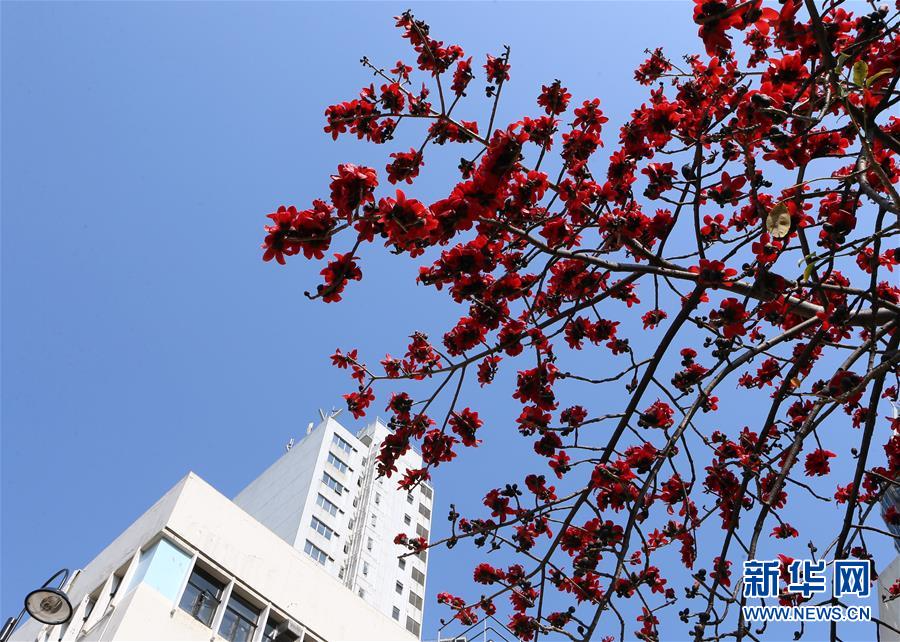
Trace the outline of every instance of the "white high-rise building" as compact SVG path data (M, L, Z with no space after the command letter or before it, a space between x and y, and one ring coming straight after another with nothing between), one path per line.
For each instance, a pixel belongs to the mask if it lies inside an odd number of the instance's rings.
M376 476L376 457L381 443L390 430L378 420L354 435L331 416L326 416L283 456L238 494L235 503L295 548L304 552L364 600L417 636L421 636L427 568L427 552L398 560L398 547L393 540L399 532L430 538L433 490L425 483L409 493L397 488L396 477L387 480ZM411 450L396 463L399 471L422 466L421 455Z
M354 436L329 416L231 501L191 472L89 563L72 574L64 588L75 610L69 623L51 626L29 619L11 635L12 642L88 642L125 641L168 642L335 642L357 640L392 642L417 642L421 634L426 567L425 554L398 560L394 537L400 531L429 536L432 490L424 486L409 494L396 490L396 480L375 480L374 456L388 429L377 421ZM421 466L419 455L408 453L401 465Z

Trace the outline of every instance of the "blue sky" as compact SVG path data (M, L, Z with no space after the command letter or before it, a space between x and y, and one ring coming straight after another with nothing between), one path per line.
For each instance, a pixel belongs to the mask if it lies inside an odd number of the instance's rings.
M82 566L190 469L231 497L281 453L284 444L352 387L344 374L328 366L333 348L358 347L374 361L386 352L400 353L412 329L443 331L452 311L444 297L414 286L415 264L384 252L367 252L363 285L351 288L340 306L307 301L302 292L315 286L320 267L294 260L286 268L260 261L263 217L282 203L303 206L327 193L328 176L341 161L383 166L386 154L418 143L401 132L394 147L377 149L348 139L334 142L322 131L324 106L353 96L370 78L357 63L362 54L387 66L410 53L390 19L409 5L393 3L66 3L2 3L2 602L2 614L16 613L25 593L61 566ZM612 145L618 125L647 95L631 78L647 47L665 46L671 56L700 49L688 3L607 3L585 4L413 4L439 39L460 44L477 60L509 43L514 67L497 122L535 113L539 86L559 77L578 101L598 95L611 121L605 139ZM513 432L510 420L519 412L508 387L480 394L492 435L485 445L437 475L436 536L445 531L447 504L477 507L481 491L509 478L531 447ZM433 598L438 589L463 593L478 555L463 549L432 554L424 633L432 638L440 614ZM459 149L430 159L413 192L423 200L436 199L450 185L445 171L458 163ZM488 103L476 99L462 117L485 117Z

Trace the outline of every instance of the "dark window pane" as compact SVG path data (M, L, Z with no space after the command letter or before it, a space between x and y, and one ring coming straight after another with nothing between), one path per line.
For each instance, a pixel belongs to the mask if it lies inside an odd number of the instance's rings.
M222 637L232 642L250 642L255 631L259 614L258 610L239 597L232 596L226 609L219 632Z
M212 621L218 607L223 588L223 584L199 568L195 568L190 578L180 601L180 608L208 626Z

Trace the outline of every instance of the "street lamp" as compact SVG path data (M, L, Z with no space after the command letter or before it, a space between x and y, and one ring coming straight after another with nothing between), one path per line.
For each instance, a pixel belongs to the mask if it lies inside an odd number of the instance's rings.
M10 617L0 631L0 642L7 642L22 616L26 612L34 619L44 624L56 625L68 622L72 617L74 610L68 597L62 588L69 576L69 569L62 569L49 578L41 587L27 594L22 611L15 617ZM49 586L58 576L63 576L55 588Z

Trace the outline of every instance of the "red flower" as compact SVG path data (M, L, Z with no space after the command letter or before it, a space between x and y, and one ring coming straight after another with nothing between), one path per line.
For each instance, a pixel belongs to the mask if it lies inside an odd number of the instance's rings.
M394 160L385 167L388 173L388 180L393 184L404 181L410 185L416 176L418 176L420 168L424 163L422 155L412 149L408 152L397 152L389 155Z
M358 207L370 202L374 202L374 190L378 183L375 170L367 167L361 167L351 164L340 164L338 168L338 174L332 176L331 189L331 200L339 216L349 220Z
M798 537L799 534L797 530L788 523L783 523L773 529L771 536L777 539L785 539Z
M474 77L471 67L472 58L470 56L467 60L458 60L456 70L454 71L451 89L458 97L463 95L469 83Z
M324 278L325 283L317 286L317 296L321 296L325 303L341 301L341 294L349 280L362 280L362 274L352 254L335 254L335 260L331 261L320 273Z
M473 575L474 581L481 584L485 584L489 585L504 580L506 576L503 570L495 568L486 563L481 563L476 568Z
M718 325L722 328L723 334L726 339L731 339L737 336L743 336L747 333L744 324L749 316L746 312L743 304L735 298L727 298L721 302L718 310L711 311L710 318Z
M689 268L690 272L698 275L697 282L701 285L715 289L722 287L730 287L728 280L733 278L737 274L736 270L726 267L721 261L700 259L698 266L693 266Z
M486 63L484 66L487 76L488 81L499 84L510 78L509 73L510 65L506 63L503 57L498 58L488 54Z
M566 88L562 87L559 80L555 80L550 86L542 86L542 92L538 98L538 105L543 107L548 115L559 115L566 111L571 95Z
M657 327L659 323L667 317L667 313L660 309L656 309L646 312L642 317L643 325L644 329L653 329Z
M638 421L638 425L643 427L662 428L668 428L672 426L674 422L674 412L672 408L664 402L657 400L652 405L642 412Z
M382 198L378 205L378 221L383 227L390 242L402 250L410 249L414 257L422 252L416 248L416 242L424 240L438 224L430 210L422 203L414 199L407 199L401 190L397 190L396 199L390 198Z
M361 391L343 395L348 408L353 415L356 420L365 415L365 411L374 399L374 393L370 387Z
M836 453L822 449L817 449L806 455L805 468L807 476L822 476L828 474L830 471L829 459L836 457Z
M458 413L453 413L449 421L450 428L461 438L462 442L465 446L476 446L480 441L475 438L476 431L484 424L477 413L466 408Z

